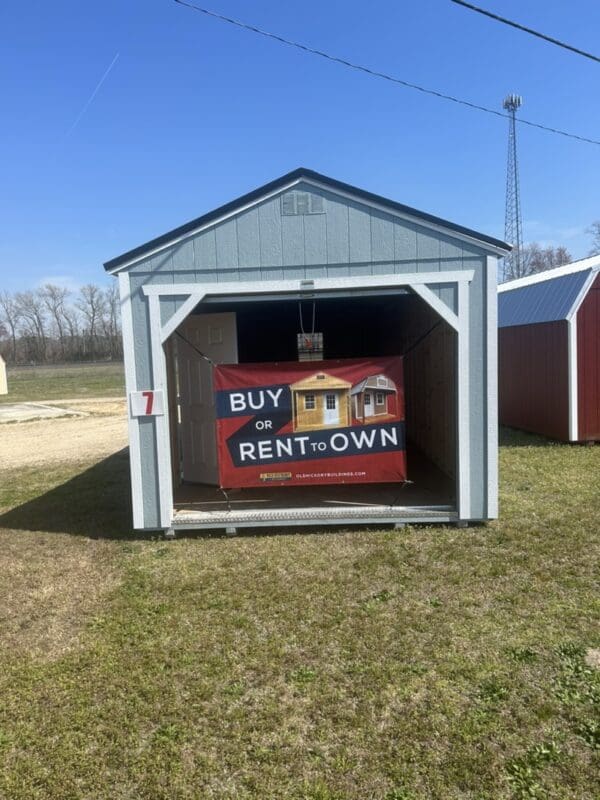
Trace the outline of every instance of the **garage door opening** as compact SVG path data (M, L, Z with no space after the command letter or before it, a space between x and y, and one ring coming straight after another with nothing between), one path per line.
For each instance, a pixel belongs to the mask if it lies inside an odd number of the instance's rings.
M457 332L411 289L399 289L389 293L365 296L283 298L264 300L203 301L169 338L165 345L167 367L173 492L173 520L175 527L206 527L225 513L251 524L253 518L266 525L271 514L276 525L278 509L305 523L324 514L344 520L344 509L352 509L353 522L360 522L361 508L365 517L384 516L386 511L397 521L405 509L407 517L434 520L456 513L457 499ZM219 488L211 362L244 364L298 361L302 333L323 335L315 341L326 360L403 356L406 411L406 435L407 483L395 483L312 486L273 486L223 490ZM366 394L362 402L373 404L382 399L374 392Z

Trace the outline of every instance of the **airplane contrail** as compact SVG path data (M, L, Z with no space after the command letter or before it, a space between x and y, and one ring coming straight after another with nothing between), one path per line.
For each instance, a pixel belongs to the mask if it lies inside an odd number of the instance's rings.
M70 136L73 131L84 115L96 96L102 85L108 76L119 57L120 53L118 51L100 79L95 88L67 132L66 137Z

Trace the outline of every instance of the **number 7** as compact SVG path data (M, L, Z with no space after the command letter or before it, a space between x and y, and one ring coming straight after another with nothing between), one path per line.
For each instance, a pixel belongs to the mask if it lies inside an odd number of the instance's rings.
M146 398L146 402L145 415L151 415L153 406L154 395L154 391L143 391L142 396Z

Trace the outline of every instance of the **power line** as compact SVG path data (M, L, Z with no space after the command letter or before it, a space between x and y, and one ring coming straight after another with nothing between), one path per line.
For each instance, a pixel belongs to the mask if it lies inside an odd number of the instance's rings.
M428 88L410 82L330 54L257 27L183 0L173 0L178 4L205 15L245 30L274 40L280 43L369 75L378 78L445 100L499 117L508 119L508 115L493 109ZM576 140L595 145L600 145L600 141L547 126L531 121L519 118L518 122L525 125Z
M600 63L600 57L594 55L554 38L534 30L518 23L476 6L462 0L450 0L453 2L497 21L525 32L563 48Z

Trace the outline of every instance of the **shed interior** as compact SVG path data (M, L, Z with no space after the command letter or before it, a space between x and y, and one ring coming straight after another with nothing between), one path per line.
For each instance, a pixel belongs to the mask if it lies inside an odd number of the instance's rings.
M314 330L323 334L324 359L337 359L402 355L404 359L408 483L294 487L275 487L228 490L226 494L216 486L185 481L182 469L184 449L188 446L181 422L182 382L178 365L178 351L184 341L184 322L166 344L175 521L191 522L205 512L263 508L329 508L349 506L438 509L447 513L456 509L457 437L457 333L411 289L397 289L374 295L292 298L211 300L200 303L192 313L196 315L234 312L236 321L238 363L298 361L297 334L313 329L313 302L314 306Z

